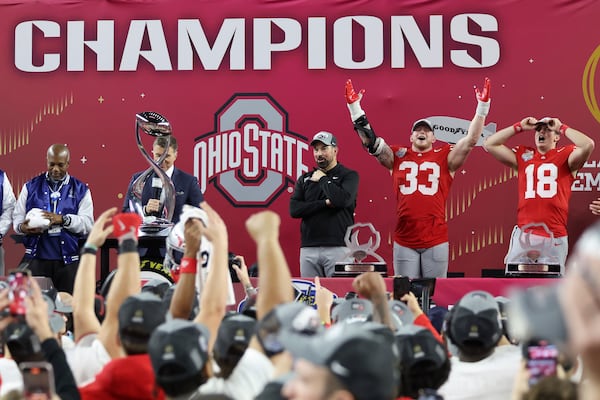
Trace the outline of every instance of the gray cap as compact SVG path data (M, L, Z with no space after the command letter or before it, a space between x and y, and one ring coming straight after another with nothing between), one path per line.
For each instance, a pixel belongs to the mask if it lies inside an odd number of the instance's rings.
M311 140L311 147L312 145L313 147L316 142L321 142L327 146L331 146L336 147L337 145L337 140L333 134L329 132L323 131L321 131L314 135L312 142Z
M413 131L415 131L418 126L424 125L426 126L432 131L434 130L433 125L428 119L419 119L413 123L412 130Z

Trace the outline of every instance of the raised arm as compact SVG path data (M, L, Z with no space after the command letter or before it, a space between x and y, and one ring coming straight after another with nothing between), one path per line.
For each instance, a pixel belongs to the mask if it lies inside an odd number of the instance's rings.
M86 335L93 333L98 333L100 329L100 324L94 311L94 305L96 282L96 253L103 244L108 236L113 232L112 219L118 209L114 207L103 212L98 218L92 228L84 246L74 283L73 296L73 308L74 336L76 342Z
M509 147L505 145L506 141L512 136L525 130L530 130L535 128L535 123L538 121L533 117L525 117L523 120L503 129L488 137L484 143L484 148L495 158L502 163L516 170L517 168L517 159L515 153Z
M476 98L478 103L475 114L469 126L467 135L458 141L448 155L448 162L449 170L453 172L460 168L464 163L470 152L474 148L482 133L486 117L489 111L491 100L491 81L485 77L484 85L481 93L476 87L475 92Z
M227 302L229 278L228 245L228 234L226 226L223 220L213 208L205 203L203 207L207 214L208 218L208 223L206 227L197 219L191 220L196 224L201 226L203 235L212 243L212 253L209 261L210 267L200 295L200 310L194 321L203 324L210 330L210 337L208 347L209 354L211 354L216 339L219 326L225 314Z
M583 133L562 123L558 118L552 118L549 122L549 127L562 135L566 136L576 147L574 151L569 155L568 162L571 172L576 173L581 168L589 158L595 146L594 140Z
M365 149L372 155L376 157L380 164L388 169L392 169L394 160L392 150L385 142L383 138L377 137L368 120L365 113L361 107L360 102L365 92L364 88L356 94L352 82L349 78L345 85L345 96L352 121L354 125L354 129L358 134Z
M116 339L118 334L118 311L125 299L140 292L140 260L137 246L138 242L137 232L142 221L140 216L134 213L119 213L112 218L114 235L118 238L119 252L117 260L117 269L108 293L106 301L106 314L99 331L98 338L104 346L107 351L113 358L122 356L122 349Z

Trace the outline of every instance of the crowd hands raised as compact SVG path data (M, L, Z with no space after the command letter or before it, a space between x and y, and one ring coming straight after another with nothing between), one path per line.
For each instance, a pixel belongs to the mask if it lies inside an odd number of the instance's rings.
M597 287L600 283L600 226L595 226L584 233L571 258L569 272L559 287L562 314L569 334L558 346L561 357L556 372L532 385L528 357L523 357L524 342L518 346L502 324L505 319L506 302L481 291L468 292L444 317L444 326L439 331L431 321L440 317L422 309L413 292L392 300L381 275L373 272L361 274L353 282L354 295L338 298L315 278L315 307L294 301L291 275L279 240L280 216L268 210L251 215L246 222L246 231L255 243L259 269L258 290L252 287L244 259L234 267L253 304L241 313L227 311L227 288L229 281L228 231L225 222L211 206L205 203L206 219L190 218L184 224L185 247L177 285L158 292L151 282L140 287L139 254L137 250L137 232L141 219L136 214L118 213L116 207L101 213L90 231L76 278L72 302L72 336L52 327L50 306L36 280L31 280L23 315L4 312L0 324L5 342L5 353L0 370L2 398L16 398L25 385L18 372L19 362L49 362L54 372L54 398L125 399L354 399L541 399L545 398L592 399L600 397L600 335L600 310ZM110 287L101 321L95 306L95 252L111 234L119 238L118 268ZM202 268L197 257L203 239L212 243L208 270L201 292L196 289L196 278ZM10 310L9 288L0 291L0 310ZM18 333L17 324L30 328L31 334ZM194 301L199 302L199 310L194 310Z
M504 302L483 291L468 292L443 318L443 328L436 313L421 309L413 293L391 300L382 276L372 272L362 274L352 282L356 296L339 299L315 278L315 307L295 302L290 271L279 240L280 216L270 211L257 212L246 220L246 231L256 245L256 258L260 271L257 290L252 284L243 256L232 267L247 293L246 306L242 313L228 311L228 288L230 281L227 225L207 202L201 202L206 216L186 218L183 232L185 247L176 269L179 273L176 286L150 282L141 287L137 233L142 218L132 213L118 213L117 207L104 211L91 227L85 226L86 239L72 289L72 309L62 312L72 325L53 324L64 296L43 292L35 280L30 280L24 306L15 313L9 287L0 291L1 328L6 356L0 359L0 397L21 398L19 393L33 389L18 370L28 361L50 368L54 373L47 395L63 399L321 399L354 400L431 399L540 399L545 398L600 399L600 266L600 227L592 227L582 237L569 261L569 272L559 286L560 314L569 334L557 345L563 361L551 375L534 383L524 346L545 337L510 337L502 323ZM553 117L544 121L529 117L500 132L485 146L498 160L515 167L513 159L502 146L507 138L524 130L537 129L536 147L548 145L545 134L565 135L577 145L568 161L571 170L577 170L594 147L585 136ZM399 149L376 136L359 104L365 91L355 92L350 81L346 86L346 98L354 125L366 149L387 169L393 168ZM476 90L477 108L466 138L444 151L443 168L449 177L463 164L480 135L490 104L490 82L486 79L482 91ZM110 234L119 238L117 269L104 302L96 297L96 253ZM395 262L413 250L448 245L443 227L426 245L403 242L404 236L395 237L394 270L404 272L413 267ZM416 121L410 142L414 153L427 151L435 140L429 120ZM52 213L41 214L51 225L67 228L77 221ZM68 152L61 146L49 149L48 157L59 157L54 164L68 164ZM22 219L17 228L23 234L38 234L29 225L30 219ZM207 260L198 257L203 241L212 243ZM447 270L447 261L429 266L434 276ZM595 213L600 209L594 202L589 208ZM80 194L89 199L89 191Z

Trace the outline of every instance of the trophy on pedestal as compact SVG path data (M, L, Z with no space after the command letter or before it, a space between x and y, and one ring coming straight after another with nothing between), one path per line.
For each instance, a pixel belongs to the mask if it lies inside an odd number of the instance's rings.
M135 211L144 219L140 229L140 234L148 234L160 236L167 236L173 225L172 221L175 203L175 190L172 182L160 166L168 154L168 150L156 161L148 153L143 146L141 132L154 137L163 137L167 138L166 150L170 147L172 128L168 120L163 116L155 112L141 112L136 115L136 125L135 129L138 148L150 166L134 180L129 201L130 209ZM145 215L144 210L144 205L142 201L142 194L148 180L152 181L152 196L158 198L160 202L159 212L155 215Z
M357 223L348 227L344 239L346 246L349 250L347 257L352 261L348 262L336 262L334 276L356 276L366 272L377 272L387 277L387 265L381 256L375 253L380 244L380 233L375 229L371 223ZM359 240L359 234L362 232L364 236L368 235L368 240L362 244ZM376 261L367 261L369 257L374 258Z

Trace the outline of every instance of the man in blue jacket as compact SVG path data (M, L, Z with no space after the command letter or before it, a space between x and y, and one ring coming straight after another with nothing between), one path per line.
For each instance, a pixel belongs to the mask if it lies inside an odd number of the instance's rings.
M47 171L26 182L21 190L13 215L13 227L16 233L22 235L25 248L25 254L19 268L28 268L34 276L45 276L51 278L57 290L72 293L74 281L79 261L79 239L88 234L94 222L91 192L86 184L68 174L70 152L66 144L56 144L50 146L47 151Z

